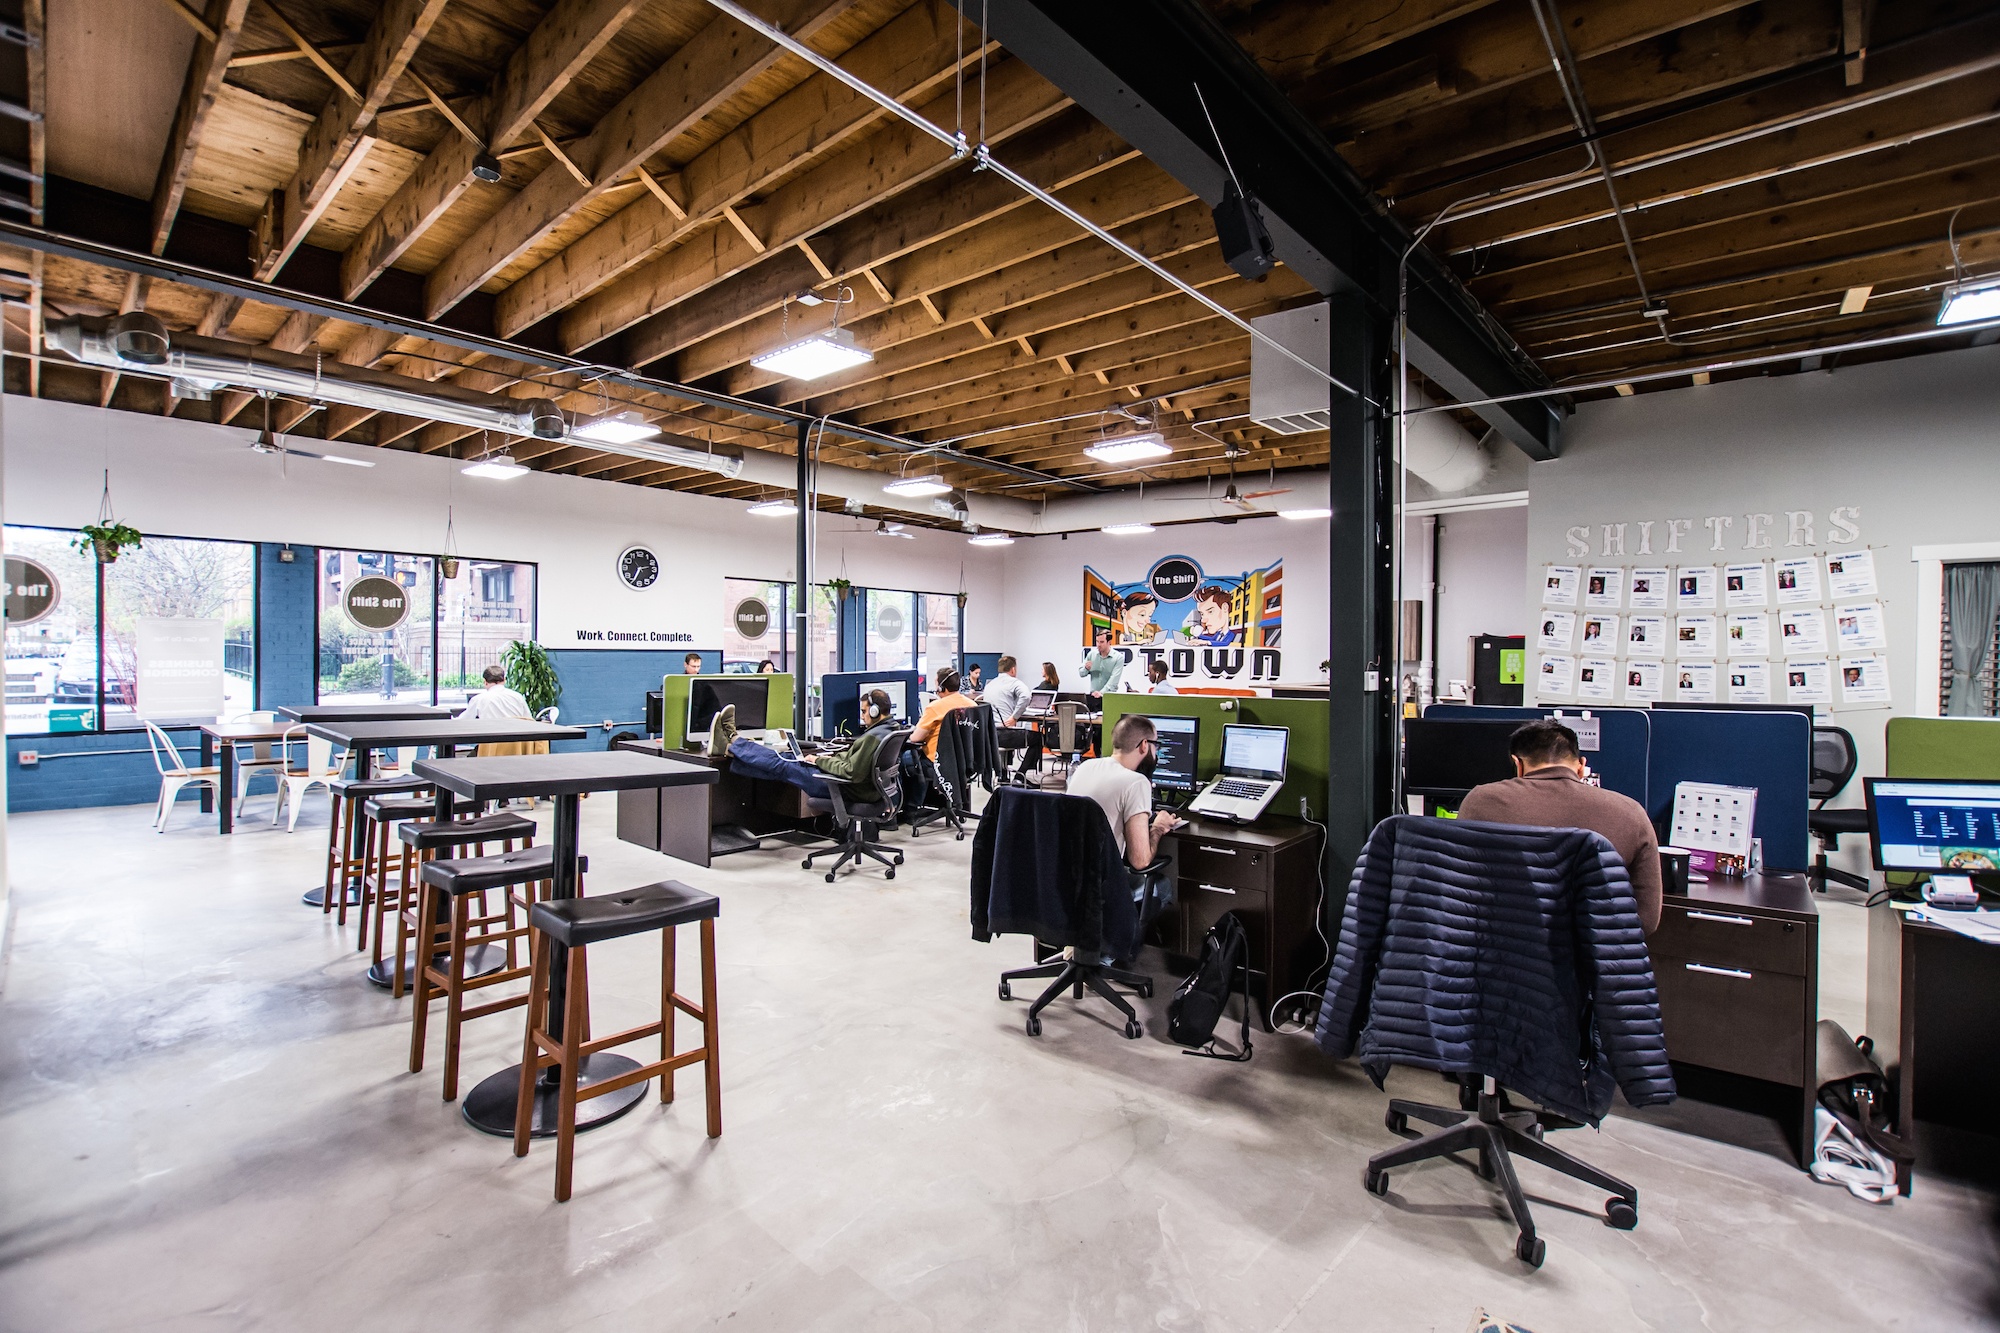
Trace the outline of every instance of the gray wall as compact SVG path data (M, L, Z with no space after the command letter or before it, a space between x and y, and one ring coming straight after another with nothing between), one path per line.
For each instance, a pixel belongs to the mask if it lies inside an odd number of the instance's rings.
M1717 564L1866 547L1874 552L1888 632L1892 706L1845 707L1836 700L1834 718L1854 733L1861 749L1861 773L1881 773L1883 725L1893 713L1934 712L1935 681L1916 679L1915 546L2000 539L2000 345L1839 370L1742 381L1586 404L1567 426L1562 458L1532 465L1525 579L1529 606L1539 606L1543 565ZM1859 538L1843 545L1829 541L1829 517L1836 507L1852 508ZM1814 541L1788 547L1787 511L1811 513ZM1745 550L1749 515L1773 514L1765 549ZM1662 555L1668 519L1691 520L1680 555ZM1626 524L1626 555L1604 556L1606 525ZM1566 535L1572 527L1588 527L1590 555L1576 558ZM1640 523L1652 520L1653 558L1637 556ZM1704 519L1729 517L1718 552Z
M1527 632L1528 603L1522 589L1521 570L1527 554L1530 507L1450 512L1440 516L1438 641L1440 690L1445 689L1453 679L1471 680L1471 639L1479 634L1512 635Z

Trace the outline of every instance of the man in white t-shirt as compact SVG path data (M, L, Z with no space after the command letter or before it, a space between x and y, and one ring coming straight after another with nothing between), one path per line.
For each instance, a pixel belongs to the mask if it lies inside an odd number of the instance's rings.
M1159 839L1184 823L1168 811L1152 812L1151 773L1156 762L1158 747L1156 728L1151 720L1138 714L1122 717L1112 732L1113 755L1085 761L1070 774L1066 789L1069 795L1085 796L1097 802L1108 818L1117 844L1130 867L1145 868L1157 857Z
M533 715L523 695L507 686L505 668L496 664L485 668L483 673L486 689L468 699L466 708L461 716L476 720L531 719Z

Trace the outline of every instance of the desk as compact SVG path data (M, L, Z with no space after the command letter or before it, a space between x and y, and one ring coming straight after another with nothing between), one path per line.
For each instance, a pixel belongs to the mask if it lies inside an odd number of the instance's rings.
M219 815L218 822L219 832L224 835L232 834L236 781L236 745L244 743L281 741L288 730L288 725L273 723L217 723L200 726L201 767L214 765L216 758L216 746L220 743ZM208 791L202 791L202 810L206 814L210 808Z
M1690 883L1687 894L1666 894L1660 928L1648 939L1670 1060L1715 1069L1798 1089L1797 1112L1787 1129L1795 1138L1801 1168L1809 1167L1813 1155L1816 1084L1818 914L1805 876L1773 873L1738 879L1711 876L1707 883Z
M570 754L518 755L420 761L413 766L414 774L432 784L437 794L435 819L450 820L455 796L477 806L496 800L549 797L554 805L552 844L554 899L575 898L578 890L580 796L586 792L699 786L716 782L717 772L704 766L623 751ZM480 1081L463 1101L463 1116L476 1128L499 1137L514 1135L520 1068L517 1063ZM595 1098L578 1110L577 1131L596 1127L630 1110L645 1095L646 1082ZM542 1077L535 1097L531 1132L537 1137L553 1136L559 1080L553 1068ZM552 957L549 1032L560 1040L567 974L567 949L557 944ZM600 1053L583 1058L579 1081L586 1086L640 1067L628 1057Z
M1893 1091L1896 1128L1903 1136L1913 1138L1919 1121L1994 1135L1996 1106L2000 1106L2000 1064L1993 1058L2000 1049L2000 947L1971 940L1941 926L1912 920L1888 903L1869 908L1867 1030Z
M1159 916L1148 939L1178 958L1197 958L1209 927L1226 912L1236 912L1248 937L1251 992L1258 997L1265 1031L1272 1031L1271 1005L1281 997L1303 988L1324 963L1327 950L1313 924L1320 898L1319 869L1320 838L1316 828L1293 821L1270 820L1247 826L1196 818L1162 840L1162 854L1170 858L1178 881L1176 905Z
M706 767L717 775L712 786L621 792L618 801L618 838L705 867L713 857L760 849L760 834L784 833L815 818L803 790L787 783L738 777L726 757L667 749L660 740L621 741L620 749Z

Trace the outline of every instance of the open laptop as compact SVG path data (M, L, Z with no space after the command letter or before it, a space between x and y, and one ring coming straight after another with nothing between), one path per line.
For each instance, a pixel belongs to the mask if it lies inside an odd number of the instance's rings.
M1052 715L1057 693L1053 690L1032 690L1027 705L1021 716L1026 717L1046 717Z
M1245 823L1258 819L1285 781L1289 733L1287 726L1224 725L1220 774L1185 807L1191 813Z

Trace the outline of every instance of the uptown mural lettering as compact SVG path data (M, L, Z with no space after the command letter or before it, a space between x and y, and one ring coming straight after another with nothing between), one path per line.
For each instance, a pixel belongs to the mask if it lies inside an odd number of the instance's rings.
M1571 558L1664 555L1681 553L1771 550L1779 547L1809 549L1823 545L1844 546L1857 542L1861 535L1859 506L1838 506L1826 512L1823 530L1816 510L1744 513L1739 527L1736 514L1709 515L1701 519L1677 518L1568 526L1565 531L1566 553Z

